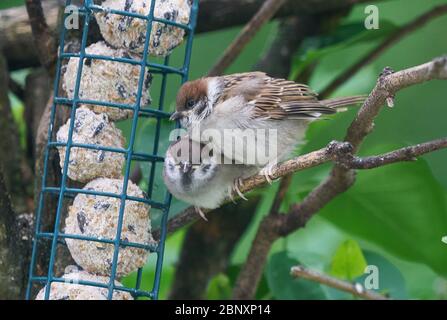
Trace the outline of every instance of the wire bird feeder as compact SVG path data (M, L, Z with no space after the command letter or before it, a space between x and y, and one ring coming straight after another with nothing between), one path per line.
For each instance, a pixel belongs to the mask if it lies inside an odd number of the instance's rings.
M150 4L149 15L142 15L129 10L123 11L104 8L94 4L92 0L85 0L83 5L79 8L79 14L84 17L81 45L79 53L70 53L64 50L67 31L66 25L61 28L60 45L54 89L54 98L51 110L48 138L45 153L42 186L38 204L29 277L26 299L34 298L35 285L45 286L43 299L49 299L53 284L71 282L65 278L56 276L54 272L57 255L57 246L61 244L66 245L66 239L73 239L113 246L113 258L110 262L110 272L105 283L86 280L76 280L77 284L101 289L110 301L117 292L131 294L134 298L145 297L157 300L159 289L171 196L166 190L164 201L157 201L152 197L157 163L164 161L163 156L159 154L161 120L169 118L170 114L163 110L168 76L172 75L181 77L181 83L187 81L198 8L198 0L190 1L191 9L188 24L180 24L165 16L164 18L154 17L154 11L157 0L143 2L144 7ZM98 11L124 17L121 19L140 19L147 24L143 50L138 59L88 54L86 50L90 22ZM126 64L126 67L135 66L139 67L139 78L135 104L121 104L80 98L81 77L83 68L87 61L91 60L110 61ZM121 194L114 194L92 190L71 187L67 182L70 154L73 148L115 153L124 155L124 176ZM115 238L111 239L64 233L61 227L61 221L63 214L64 200L74 198L79 194L119 199L120 204ZM75 143L73 139L76 111L81 104L86 104L111 108L116 111L127 110L133 111L131 130L127 148L121 149L89 144ZM152 209L159 209L161 213L160 238L157 244L149 245L122 240L123 218L127 200L150 205ZM156 255L155 273L151 292L141 289L143 272L142 267L138 269L134 288L126 287L115 282L117 275L118 256L125 247L145 249ZM162 63L151 62L149 51L153 22L167 26L184 29L186 45L182 67L169 66L169 53ZM143 161L152 164L147 185L147 197L135 197L127 194L132 161ZM136 152L134 149L138 120L142 117L154 118L156 122L154 140L151 153ZM77 57L78 64L72 98L62 97L59 92L63 60ZM145 76L147 68L151 74L161 75L161 86L158 106L143 106L141 102L144 91ZM63 148L64 153L60 186L47 186L50 152ZM55 140L55 117L57 108L63 106L70 107L70 119L67 123L68 129L67 141L62 142ZM42 218L47 196L57 198L57 209L54 221L53 231L42 230ZM36 275L36 264L40 248L45 241L50 244L49 264L46 276ZM71 5L71 0L66 0L66 6Z

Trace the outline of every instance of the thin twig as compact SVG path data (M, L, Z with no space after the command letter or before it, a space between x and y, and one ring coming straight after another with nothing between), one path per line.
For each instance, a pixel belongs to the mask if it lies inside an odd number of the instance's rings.
M360 284L358 283L353 284L336 278L331 277L313 270L307 269L302 266L295 266L291 268L291 275L296 278L302 278L320 283L339 290L347 292L357 297L370 300L387 300L388 298L384 296L373 291L367 290Z
M281 180L279 188L275 196L272 206L270 210L270 214L279 214L279 211L282 203L286 195L290 185L292 181L292 174L291 174L284 176Z
M326 146L326 147L297 157L284 162L275 167L272 173L271 178L275 180L287 175L323 164L335 159L337 154L342 154L350 152L353 148L347 143L341 143L333 141ZM258 187L265 185L267 181L263 175L255 175L244 180L242 185L240 191L244 193L252 190Z
M252 39L265 23L269 21L284 3L287 0L266 0L259 10L240 32L235 40L230 45L219 59L217 63L213 66L207 76L217 76L222 74L235 60L243 49Z
M440 5L433 8L407 24L401 27L390 36L369 52L357 62L346 70L332 81L327 87L320 92L320 97L325 98L331 95L332 93L364 67L375 60L386 50L394 45L408 35L422 27L432 20L445 14L447 14L447 5Z
M417 156L435 151L442 149L447 148L447 137L411 146L406 147L396 150L377 156L363 157L365 158L354 157L350 159L346 162L349 168L354 169L371 169L398 162L409 161L415 161ZM343 163L343 159L341 162Z

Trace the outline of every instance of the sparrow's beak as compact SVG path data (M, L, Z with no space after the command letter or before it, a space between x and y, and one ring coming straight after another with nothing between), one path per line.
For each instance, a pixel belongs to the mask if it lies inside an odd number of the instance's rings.
M184 174L185 174L191 171L192 167L191 163L187 162L184 162L180 164L181 169Z
M175 111L177 112L175 112L170 116L170 120L173 121L178 120L184 117L183 113L181 112Z

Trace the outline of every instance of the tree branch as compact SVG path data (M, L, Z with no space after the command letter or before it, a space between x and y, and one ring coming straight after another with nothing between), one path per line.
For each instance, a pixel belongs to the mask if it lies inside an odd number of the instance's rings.
M38 56L41 64L53 75L54 71L57 59L57 43L56 38L47 23L42 6L41 0L26 0L25 4L28 13L30 24L34 39L34 42L36 46Z
M369 300L388 300L385 296L379 294L373 291L367 290L360 284L358 283L353 284L336 278L331 277L313 270L307 269L302 266L295 266L291 268L291 275L296 278L302 278L320 283L333 288L343 291L347 292L357 297Z
M257 233L246 262L238 277L233 293L234 299L248 299L253 297L262 274L265 262L273 242L280 237L286 236L304 226L310 218L335 197L351 187L355 180L355 171L343 165L335 165L328 178L307 195L302 202L293 206L287 215L269 215L263 219ZM345 141L351 144L354 152L358 150L365 137L372 131L374 119L386 101L398 91L409 86L436 79L447 79L447 57L442 57L421 65L394 73L387 67L382 73L375 87L355 118L348 130ZM441 142L439 148L445 147ZM428 148L420 152L431 150Z
M260 70L274 77L287 77L289 73L293 55L299 47L303 38L307 36L310 30L307 26L312 25L309 20L310 20L307 16L299 17L295 16L282 19L279 24L277 33L268 51L252 69L253 70Z
M5 59L0 52L0 151L0 164L4 169L4 177L6 186L12 198L13 207L16 212L21 213L26 212L29 208L27 199L28 195L27 189L30 185L29 176L30 170L24 158L20 147L18 130L12 114L9 96L9 74Z
M341 147L332 143L327 147L298 157L284 162L275 168L272 174L272 179L277 179L288 174L306 169L328 162L333 158L333 153L335 149ZM170 233L174 232L184 226L198 219L196 210L191 206L169 220L167 229L169 234ZM268 182L263 175L256 175L244 180L243 184L240 188L241 192L245 193L254 189L262 186ZM159 239L159 229L153 231L153 236L155 239ZM205 209L204 212L207 213L211 211ZM342 148L347 147L344 144Z
M2 167L0 164L0 284L0 299L22 299L24 290L26 286L26 279L28 263L30 256L30 243L31 237L28 233L31 227L20 222L22 217L13 210L9 193L4 180Z
M230 66L239 55L243 49L253 38L265 23L267 23L286 1L287 0L266 0L262 5L259 10L244 27L233 41L227 48L223 54L209 72L207 76L217 76L222 75L225 70Z
M37 204L40 196L43 176L45 152L48 139L48 132L50 121L50 112L53 102L53 97L51 96L44 109L40 120L38 123L37 131L35 139L36 143L35 150L35 178L34 203ZM54 221L58 206L58 199L56 195L47 194L45 197L45 207L41 214L41 220L42 230L52 230L54 227ZM61 184L61 170L57 150L52 149L49 154L47 166L46 185L51 186L57 186ZM51 241L40 240L35 271L35 275L39 276L47 274L48 270ZM59 276L63 273L66 266L74 263L72 258L66 246L57 246L56 259L54 269L54 274ZM52 139L54 142L56 133L60 126L65 123L69 117L69 108L57 108L54 123ZM65 221L65 216L68 211L67 209L71 201L68 197L63 203L61 210L63 214L61 221ZM68 185L72 187L83 187L80 183L72 181L67 181ZM61 229L65 228L62 224Z
M416 157L438 150L447 148L447 137L435 140L399 149L380 155L365 157L357 157L352 155L352 147L349 143L333 141L324 148L318 150L295 158L284 162L277 166L273 171L272 178L275 180L293 173L321 165L332 161L345 168L352 169L370 169L398 162L409 161L414 161ZM198 219L197 214L193 207L189 207L179 214L170 219L168 225L168 233L172 233L186 225ZM267 181L263 175L255 175L244 180L240 190L244 193L248 192L267 184ZM158 229L153 232L154 238L159 239L159 231ZM206 214L212 210L205 210Z
M388 98L393 98L397 91L416 84L420 84L427 81L434 80L447 80L447 56L437 58L430 62L394 73L390 68L386 68L380 77L375 87L367 99L349 128L345 140L353 145L356 151L366 136L373 128L373 121Z
M245 24L255 13L265 0L201 0L198 19L197 32L207 32ZM274 16L274 18L282 18L291 16L306 15L336 11L342 8L349 7L356 4L369 2L365 0L302 0L298 1L294 0L288 0Z
M207 287L210 280L215 275L225 271L228 266L231 259L231 255L242 234L245 232L255 212L260 199L253 197L248 202L232 203L228 203L218 209L209 218L207 222L201 219L192 225L188 230L182 244L182 248L176 270L174 280L169 297L169 299L204 299Z
M8 84L9 82L9 90L18 98L23 101L25 97L24 88L9 75Z
M422 27L432 20L445 14L447 14L447 5L440 5L433 8L400 28L357 62L333 80L325 89L320 92L320 97L324 98L330 96L333 92L364 67L375 60L386 50L394 45L408 35Z
M36 158L36 142L39 123L46 108L46 106L51 94L51 79L45 69L41 67L42 68L34 69L27 75L24 88L25 94L24 104L25 106L24 116L27 129L26 131L27 135L27 154L30 164L34 170L34 165Z
M4 10L0 10L0 42L4 43L4 52L11 70L40 66L39 59L35 47L30 45L33 41L30 25L25 6ZM242 25L250 20L265 0L201 0L196 33L202 33ZM306 15L332 11L347 7L355 4L369 2L366 0L288 0L273 18L281 18L299 15ZM43 4L49 27L50 33L56 33L57 26L59 7L57 0L45 0ZM91 41L96 42L102 39L97 28L92 37Z
M2 167L0 170L0 243L0 280L2 284L0 287L0 299L17 299L20 294L20 285L13 279L17 272L11 273L17 266L15 261L11 261L12 256L11 253L12 251L10 239L8 239L8 231L10 231L14 225L15 217L15 212L13 211L9 195L3 177Z
M349 154L346 159L340 158L338 163L351 169L371 169L398 162L411 161L415 161L418 156L442 149L447 148L447 138L443 138L403 148L377 156L363 157L365 158L356 157Z
M270 214L274 215L279 214L279 211L282 203L286 195L290 185L292 181L292 174L290 174L285 176L281 179L279 187L270 210Z

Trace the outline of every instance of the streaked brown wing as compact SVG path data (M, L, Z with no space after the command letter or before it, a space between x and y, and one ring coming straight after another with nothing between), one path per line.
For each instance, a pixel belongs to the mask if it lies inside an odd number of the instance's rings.
M323 105L318 101L316 93L311 90L308 86L284 79L272 78L261 72L250 72L230 75L224 77L225 86L224 93L221 98L226 99L229 97L240 95L244 96L247 102L253 102L255 106L255 116L258 117L281 120L286 118L295 119L304 119L315 118L319 116L318 114L331 114L336 112L333 108Z
M225 100L232 97L241 95L244 96L247 101L253 100L259 92L259 88L264 86L265 80L268 76L264 72L249 72L245 73L240 73L223 76L224 82L224 90L220 100Z
M322 105L317 98L317 94L305 85L296 83L288 80L272 78L268 77L264 85L258 94L255 99L256 114L260 117L266 117L279 120L284 118L297 119L315 118L322 114L330 114L335 113L335 109Z

